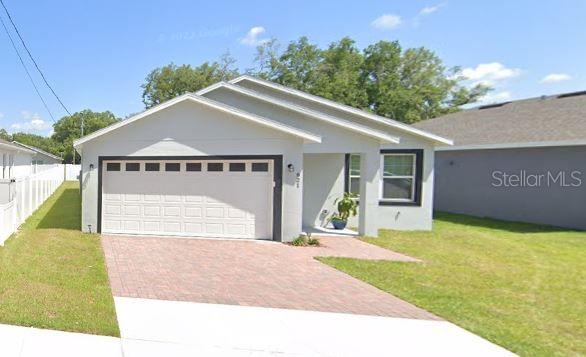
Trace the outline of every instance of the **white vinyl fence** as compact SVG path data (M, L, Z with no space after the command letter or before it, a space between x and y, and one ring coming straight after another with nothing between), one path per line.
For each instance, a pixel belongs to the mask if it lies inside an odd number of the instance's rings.
M0 246L3 245L5 240L55 191L64 181L64 166L60 164L27 177L4 180L0 180L0 222Z
M68 181L78 181L81 170L81 165L65 164L65 180Z

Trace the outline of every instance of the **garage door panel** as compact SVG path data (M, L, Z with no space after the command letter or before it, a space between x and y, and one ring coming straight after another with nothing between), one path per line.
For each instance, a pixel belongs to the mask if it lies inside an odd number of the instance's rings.
M140 230L140 221L138 220L126 220L122 222L123 226L123 230L127 232L139 232Z
M159 195L144 194L143 196L143 200L147 202L160 202L161 200L161 196Z
M139 216L141 211L141 206L137 205L125 205L124 208L124 215L127 216Z
M181 228L181 222L177 221L175 222L163 222L163 231L166 232L175 233L179 233L182 231Z
M104 209L105 214L112 215L120 215L122 211L122 205L118 204L116 204L106 203L105 206L105 211Z
M180 217L181 215L181 207L179 206L164 206L163 209L164 214L162 215L165 217Z
M147 217L159 217L160 215L161 209L159 206L155 206L145 205L143 208L144 216Z
M126 202L137 202L141 200L141 195L139 194L126 194L123 196L123 200Z
M205 211L205 217L208 218L224 218L224 208L222 207L207 207Z
M250 172L250 163L245 172L228 172L229 164L224 163L224 172L205 173L206 164L202 164L202 172L186 172L183 163L180 172L129 172L127 175L124 171L103 173L103 233L126 233L244 238L270 238L272 234L272 172ZM160 161L161 170L165 169L164 161Z
M203 233L202 228L202 223L185 222L185 233L190 234L196 234L198 235Z
M202 218L202 208L200 207L192 207L186 206L185 209L184 217L187 218Z
M245 224L235 224L231 223L233 224L226 224L227 230L226 228L226 233L230 235L246 235L247 233L247 225Z
M206 233L211 234L215 234L221 236L224 232L222 223L204 223L205 229L206 229Z
M143 229L147 232L159 232L161 231L160 226L160 222L158 221L144 221L143 225Z

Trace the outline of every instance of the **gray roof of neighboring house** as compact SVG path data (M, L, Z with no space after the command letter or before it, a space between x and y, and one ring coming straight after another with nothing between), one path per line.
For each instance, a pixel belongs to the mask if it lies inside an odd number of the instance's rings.
M481 106L417 123L413 126L452 139L455 147L464 146L500 145L530 143L538 145L541 143L586 141L586 91L527 99L497 104Z
M47 152L38 148L28 145L21 143L17 141L13 141L12 143L19 146L33 151L52 158L58 160L62 160L62 158Z
M30 149L26 148L23 147L11 142L1 139L0 140L0 148L2 148L15 151L22 151L32 153L34 153L34 151Z

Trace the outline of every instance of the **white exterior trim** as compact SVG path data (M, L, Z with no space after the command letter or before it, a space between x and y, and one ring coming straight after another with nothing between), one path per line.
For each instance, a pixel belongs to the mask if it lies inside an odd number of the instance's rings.
M380 201L389 202L401 202L410 203L415 202L415 195L417 175L417 158L416 154L412 153L383 153L381 155L380 166L381 164L380 181L380 194L379 192ZM392 176L385 176L384 168L385 170L384 160L386 156L410 156L413 158L412 167L412 175ZM411 198L407 199L399 198L384 198L384 178L391 179L401 179L403 178L412 180L411 189Z
M187 93L156 106L130 118L111 125L74 141L74 147L77 148L83 144L105 134L136 121L151 115L181 102L188 100L196 102L218 110L258 124L284 132L301 138L308 142L321 143L321 137L317 135L288 126L260 116L255 115L207 98Z
M316 111L285 101L265 95L250 89L224 82L220 82L196 92L197 95L204 95L219 88L225 88L239 93L292 111L324 121L331 124L357 132L374 138L384 143L392 143L396 144L400 143L400 138L371 128L326 114Z
M236 84L244 80L248 80L257 84L274 89L275 90L293 95L330 107L374 121L379 123L411 134L416 135L443 145L453 145L453 141L424 131L403 123L373 114L320 97L271 82L263 80L247 75L242 75L228 82L232 84Z
M586 146L586 140L582 139L580 140L550 141L536 142L525 142L509 143L489 144L471 145L467 145L447 147L437 148L436 151L449 151L472 150L499 149L529 148L546 147L573 146Z

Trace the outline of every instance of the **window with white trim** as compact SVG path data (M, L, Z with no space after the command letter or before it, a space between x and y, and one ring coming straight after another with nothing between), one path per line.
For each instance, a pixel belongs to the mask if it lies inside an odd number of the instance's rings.
M350 154L348 162L349 167L348 170L348 192L354 194L358 196L360 192L360 154Z
M383 154L382 187L381 198L386 201L409 202L415 202L416 168L416 155L411 153L393 153L391 154Z

